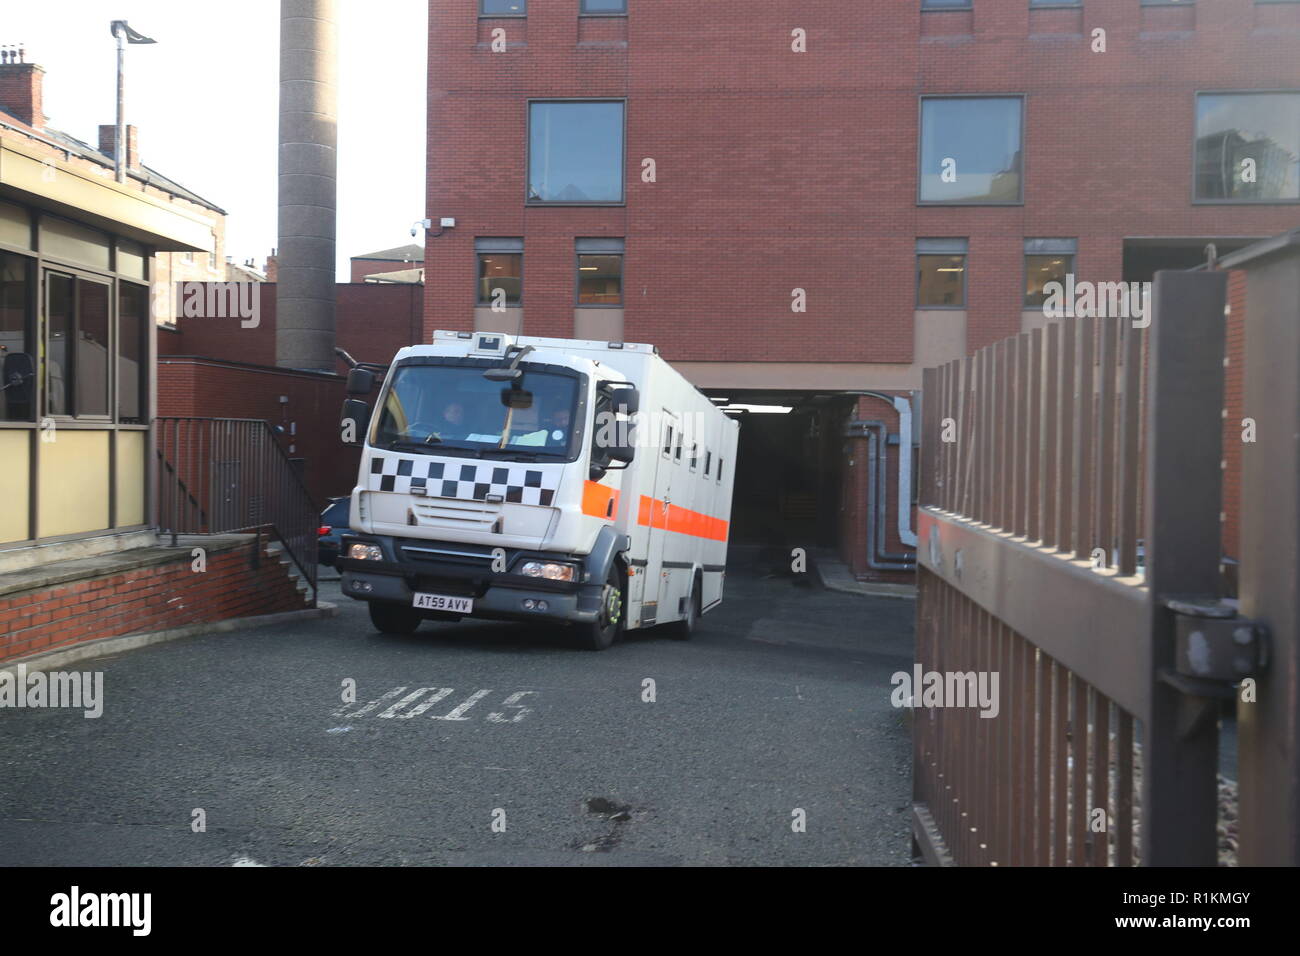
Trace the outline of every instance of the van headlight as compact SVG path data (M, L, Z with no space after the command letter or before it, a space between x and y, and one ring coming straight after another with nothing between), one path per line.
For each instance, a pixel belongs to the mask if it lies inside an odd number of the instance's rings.
M355 560L383 560L383 553L381 549L378 545L359 542L354 542L349 545L346 557Z
M526 561L520 565L518 571L521 575L556 581L572 581L576 579L577 569L576 565L556 562Z

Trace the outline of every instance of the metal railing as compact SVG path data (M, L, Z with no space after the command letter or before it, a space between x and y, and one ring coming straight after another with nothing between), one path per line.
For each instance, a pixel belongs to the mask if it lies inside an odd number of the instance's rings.
M1217 687L1188 678L1177 640L1179 597L1215 598L1219 575L1224 282L1222 273L1158 273L1149 327L1126 318L1071 318L996 343L969 357L926 372L919 549L917 660L922 674L935 673L955 687L965 674L997 676L997 716L968 706L930 706L920 698L914 721L914 840L930 861L972 865L1213 865L1216 859Z
M316 593L319 510L294 467L281 448L270 425L265 420L188 417L160 417L155 420L155 445L160 467L156 522L161 533L173 536L187 534L257 533L260 556L260 536L265 532L277 540L310 589L313 606Z

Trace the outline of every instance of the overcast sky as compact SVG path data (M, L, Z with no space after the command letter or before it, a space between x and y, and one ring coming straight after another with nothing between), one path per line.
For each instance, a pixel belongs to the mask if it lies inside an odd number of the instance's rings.
M115 42L109 30L112 19L126 19L134 29L159 42L127 47L126 120L138 128L142 162L228 211L226 253L240 263L252 257L260 268L276 240L276 160L279 3L274 0L229 0L205 4L174 0L69 0L56 4L5 2L0 44L26 44L27 60L45 67L44 108L50 126L96 146L98 125L115 122ZM424 216L427 0L339 0L340 43L338 276L346 282L350 256L409 243L411 222Z

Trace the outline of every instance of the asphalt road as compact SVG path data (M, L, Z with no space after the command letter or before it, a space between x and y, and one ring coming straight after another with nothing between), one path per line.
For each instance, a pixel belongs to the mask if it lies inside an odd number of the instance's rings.
M768 573L752 551L734 553L724 603L705 617L694 641L679 642L650 630L599 654L572 649L564 635L487 622L426 624L414 637L381 636L370 627L364 606L339 596L336 582L325 582L321 596L342 606L338 618L185 639L74 665L104 674L104 713L96 720L70 710L0 709L0 864L153 865L599 865L692 864L907 865L910 744L903 712L891 708L889 676L911 663L913 602L819 591L803 579ZM356 703L342 702L344 681L356 681ZM192 826L201 808L206 829Z

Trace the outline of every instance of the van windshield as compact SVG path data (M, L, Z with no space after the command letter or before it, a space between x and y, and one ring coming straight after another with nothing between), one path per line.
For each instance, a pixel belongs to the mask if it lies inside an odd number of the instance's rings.
M412 449L427 448L430 453L461 450L480 456L500 455L569 457L577 399L577 379L572 375L528 370L517 383L512 408L506 405L502 394L512 392L511 384L485 380L483 366L409 365L397 368L385 399L374 441L377 446Z

